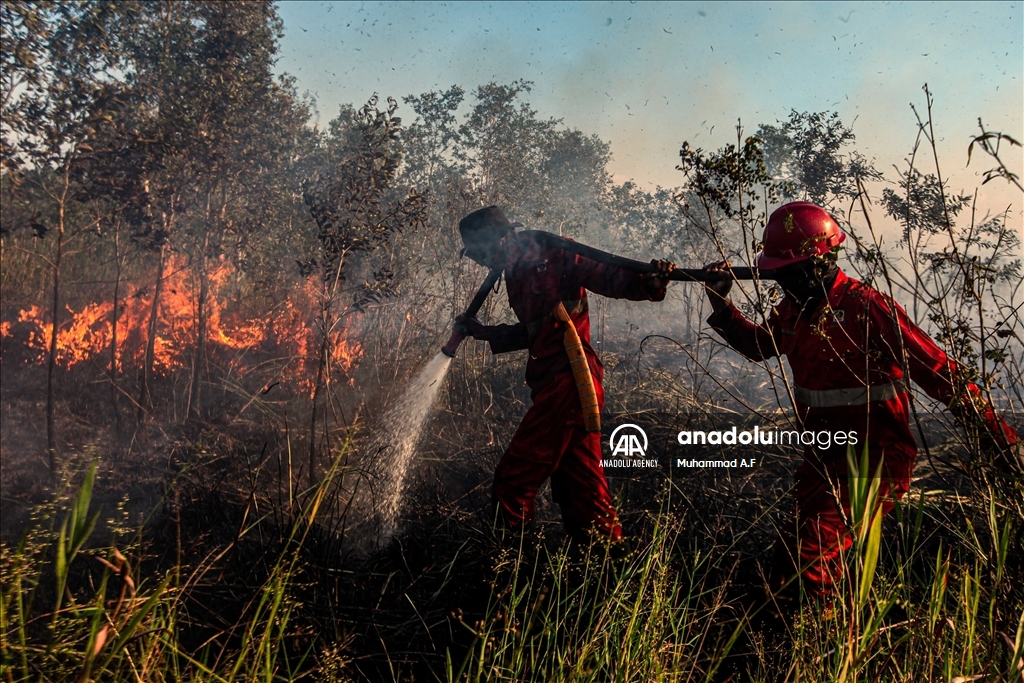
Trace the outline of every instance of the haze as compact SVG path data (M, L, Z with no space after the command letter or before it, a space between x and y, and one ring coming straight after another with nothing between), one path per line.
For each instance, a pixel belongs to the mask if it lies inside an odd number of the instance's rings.
M335 116L341 103L361 104L374 93L399 98L457 84L468 90L490 81L530 80L534 85L528 100L542 117L551 117L612 143L611 169L617 182L632 179L644 187L680 185L675 165L682 141L713 149L735 140L737 118L749 131L798 111L835 111L857 133L857 148L884 170L902 161L913 144L917 128L911 102L924 114L923 84L927 82L935 98L935 116L944 172L957 187L974 187L990 164L980 158L966 168L966 148L981 116L988 128L1021 137L1024 106L1023 17L1020 3L560 3L401 3L283 2L279 9L286 28L277 69L297 77L299 90L315 97L321 125ZM983 197L992 208L1014 203L1019 221L1019 197L1002 180L985 185ZM1005 159L1019 173L1022 162L1018 148Z

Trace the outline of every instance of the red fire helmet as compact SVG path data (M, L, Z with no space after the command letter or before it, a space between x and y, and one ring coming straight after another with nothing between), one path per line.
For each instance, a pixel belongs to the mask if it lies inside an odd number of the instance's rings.
M826 253L843 242L846 237L830 214L822 208L810 202L791 202L780 207L771 214L763 235L763 251L758 255L757 264L760 269L776 269L806 260Z

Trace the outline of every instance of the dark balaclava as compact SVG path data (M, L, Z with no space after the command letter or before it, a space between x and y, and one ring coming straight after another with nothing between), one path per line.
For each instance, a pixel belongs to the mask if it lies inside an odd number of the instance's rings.
M838 273L837 254L833 251L781 269L775 273L775 279L784 292L802 309L810 310L826 297Z

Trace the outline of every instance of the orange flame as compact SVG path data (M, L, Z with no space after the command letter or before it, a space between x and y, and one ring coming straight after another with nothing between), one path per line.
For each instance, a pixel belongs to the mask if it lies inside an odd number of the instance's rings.
M312 282L296 288L284 302L266 315L246 318L226 304L228 283L235 270L231 262L221 261L208 273L206 338L211 347L233 352L232 365L238 365L247 354L258 351L271 352L315 371L318 345L315 317L317 294ZM198 338L198 284L183 258L174 258L169 262L158 307L154 348L154 371L161 375L189 366ZM113 327L112 322L113 302L89 303L78 312L67 306L70 318L61 323L57 336L56 363L65 369L96 359L109 368ZM140 367L144 362L152 307L153 288L142 288L129 284L117 312L117 361L119 371L125 365ZM36 352L28 361L42 364L47 358L53 326L40 306L34 305L19 312L17 323L0 322L0 337L19 337L27 348ZM348 329L330 335L332 369L348 374L362 357L362 344L348 337Z

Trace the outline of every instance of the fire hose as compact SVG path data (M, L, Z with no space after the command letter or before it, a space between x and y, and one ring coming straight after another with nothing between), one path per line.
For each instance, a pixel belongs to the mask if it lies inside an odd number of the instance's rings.
M659 271L655 264L627 258L576 242L544 231L530 230L523 232L545 246L562 249L585 257L598 262L641 273L655 273ZM729 272L710 272L703 269L694 269L678 268L664 276L667 280L682 281L709 282L728 279L739 280L773 279L774 271L763 270L747 267L732 267Z
M659 268L654 264L627 258L576 242L545 231L531 230L523 232L545 246L562 249L585 257L598 262L641 273L657 273ZM734 267L724 272L710 272L703 269L684 269L678 268L664 275L665 279L677 281L711 282L729 279L738 280L773 279L774 272L747 267ZM502 269L492 269L472 300L463 317L475 317L501 275ZM466 335L454 330L451 336L442 349L442 353L453 358Z
M553 312L554 317L566 327L563 336L563 343L570 361L570 365L580 398L585 427L587 432L600 432L600 408L596 393L596 389L582 343L574 324L565 308L563 303L559 301Z

